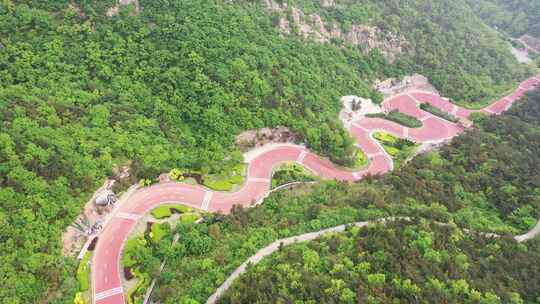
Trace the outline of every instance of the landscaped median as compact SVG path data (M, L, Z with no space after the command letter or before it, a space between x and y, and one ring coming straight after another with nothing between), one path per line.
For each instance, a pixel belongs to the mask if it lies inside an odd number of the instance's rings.
M214 174L208 174L204 176L203 186L204 185L213 190L220 191L232 191L243 184L245 179L246 167L247 167L245 163L241 163L233 167L232 169L225 172Z
M215 172L205 173L198 170L190 170L186 172L176 168L172 169L169 173L169 178L173 181L177 181L186 183L203 185L215 191L234 191L238 189L242 186L245 180L247 164L243 163L239 163L228 169L225 169L219 172Z
M392 157L394 164L394 168L399 168L408 158L412 156L415 151L420 145L413 142L409 140L400 138L384 132L377 132L372 136L381 143L385 151Z
M316 177L308 170L302 166L291 161L284 163L277 168L274 172L272 179L272 189L289 183L296 182L304 182L315 181Z
M79 286L79 290L76 294L74 301L75 304L86 304L91 302L90 286L91 264L91 260L95 246L97 242L97 237L95 237L89 244L86 252L83 256L79 263L77 270L76 276Z
M375 118L379 118L389 120L410 128L418 128L422 127L422 122L416 118L412 116L402 113L397 110L393 110L389 112L385 114L386 113L367 114L366 117Z
M454 123L456 123L459 121L457 117L449 113L445 112L434 106L429 103L423 103L419 105L421 109L434 115Z
M173 232L177 230L179 226L189 226L196 222L202 215L200 211L194 209L178 203L169 203L157 207L150 211L150 215L148 216L138 224L142 229L137 230L131 238L125 243L122 259L122 265L124 270L125 286L128 291L127 296L128 303L141 303L143 300L149 288L153 278L158 276L161 263L167 257L166 252L169 252L172 241Z

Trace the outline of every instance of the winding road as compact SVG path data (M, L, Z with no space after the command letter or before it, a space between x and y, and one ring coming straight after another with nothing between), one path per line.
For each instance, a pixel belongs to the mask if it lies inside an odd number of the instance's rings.
M464 131L463 127L433 115L420 109L419 103L429 103L446 112L451 113L460 118L468 118L474 111L460 107L433 93L418 91L412 91L395 96L384 101L383 108L390 110L395 109L419 119L424 124L419 128L408 128L387 120L376 118L363 118L350 124L348 128L356 141L356 145L365 152L370 161L369 167L364 170L353 172L340 169L327 160L318 156L302 146L290 145L277 146L255 155L248 163L246 182L238 192L216 192L203 187L171 182L150 186L135 192L125 202L118 204L101 232L92 260L92 282L94 303L103 304L115 304L126 303L125 292L122 287L121 276L121 257L122 249L128 235L141 217L152 209L162 204L172 202L185 204L192 207L211 212L229 213L233 205L248 207L265 198L270 188L273 168L284 162L293 161L304 166L322 178L344 181L357 181L368 175L382 174L393 169L392 159L372 136L374 132L382 131L420 143L445 141ZM506 110L529 90L540 83L540 74L522 82L513 93L478 111L488 114L499 114Z

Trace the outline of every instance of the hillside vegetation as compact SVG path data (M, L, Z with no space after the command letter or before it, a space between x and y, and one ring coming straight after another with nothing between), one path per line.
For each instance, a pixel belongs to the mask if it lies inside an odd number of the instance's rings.
M536 303L540 298L540 267L536 262L540 257L540 240L536 239L526 244L518 244L510 239L494 240L481 235L467 233L459 229L422 222L414 224L407 222L399 222L377 225L362 229L352 228L347 232L324 237L313 242L286 247L269 257L243 275L219 301L219 303L268 303L268 299L280 303L464 303L494 304L499 303Z
M383 31L382 36L391 34L396 37L403 37L409 42L403 55L398 57L394 65L399 73L422 73L440 90L443 95L464 103L483 100L505 91L518 79L525 75L525 68L516 66L515 61L503 39L480 19L465 0L447 1L417 0L406 1L348 0L335 1L334 6L322 6L323 1L297 0L282 1L290 7L299 7L307 14L319 14L330 31L332 24L338 24L342 31L348 32L356 25L371 25ZM524 5L516 8L516 12L524 11L527 7ZM538 18L538 14L531 11L529 16Z
M284 125L301 134L300 139L315 151L342 165L351 165L355 159L351 138L337 119L341 95L352 94L373 98L380 102L380 96L370 88L374 80L414 72L426 73L445 94L458 99L485 98L527 74L499 44L498 38L485 33L483 24L459 1L383 1L359 1L354 4L359 13L364 9L376 12L373 22L404 35L416 47L412 57L399 58L392 64L376 50L365 54L356 48L281 37L271 15L259 1L185 0L140 0L140 12L133 5L121 6L117 16L109 17L105 14L117 1L65 0L5 0L0 3L0 262L0 299L6 303L67 303L72 301L77 283L73 276L76 271L75 260L62 256L61 233L80 212L83 204L115 166L129 164L133 183L140 178L156 178L159 173L178 168L206 173L218 173L234 167L239 162L239 153L233 143L235 135L246 129ZM352 22L364 22L360 14L347 17Z
M540 2L532 0L466 0L471 6L486 23L514 37L518 37L524 34L529 34L533 36L540 37Z
M180 236L178 244L172 249L168 240L144 251L145 257L142 261L144 272L155 273L155 265L144 260L167 258L167 266L161 275L154 299L164 303L203 303L236 268L255 252L276 240L343 224L391 216L408 216L455 224L459 227L505 235L522 233L533 227L540 216L540 164L537 160L540 150L540 89L518 102L508 113L496 117L477 118L478 128L456 137L451 144L433 152L418 156L398 170L378 178L368 178L362 182L353 184L330 181L304 188L273 193L262 205L248 209L237 208L228 216L217 215L209 217L202 224L176 229ZM387 238L382 233L367 237L371 240L380 237L374 244L380 250L391 247L392 252L374 254L374 258L402 259L407 269L422 268L400 278L413 280L422 287L431 278L437 278L446 284L464 279L469 286L466 294L445 294L446 287L432 295L418 292L413 298L427 300L448 299L450 303L463 303L465 298L478 296L472 289L482 291L482 297L494 298L484 293L493 293L502 298L511 297L511 292L517 292L525 299L534 299L539 296L537 289L527 287L527 276L520 275L531 270L524 264L513 270L512 277L520 282L507 287L495 290L490 284L506 285L507 270L513 266L495 263L484 264L477 254L494 254L483 238L467 239L466 243L452 243L445 237L431 237L433 244L441 248L430 248L440 252L424 251L414 260L398 255L400 247L405 250L401 237ZM303 299L304 291L314 286L306 281L305 289L291 290L282 295L274 295L275 286L267 285L268 280L262 280L253 293L240 294L243 284L229 297L249 303L260 300ZM386 274L390 278L401 277L398 265L379 262L376 273ZM382 284L373 290L364 286L360 291L362 297L369 295L382 299L387 294L383 291L393 287ZM472 266L469 270L452 269L456 262L450 258L461 254L471 256L464 260ZM296 276L281 279L284 287L300 279ZM451 256L441 250L446 246L458 246ZM510 252L521 252L524 247L508 244ZM528 264L535 260L536 254L523 253ZM321 261L313 265L322 271L326 265ZM478 239L478 248L473 250L467 247ZM260 298L263 288L268 288L268 297ZM509 256L502 258L501 263L513 263ZM530 280L539 276L532 267ZM319 279L323 282L328 275L321 273ZM319 302L330 298L320 295ZM481 272L489 273L484 279ZM351 249L358 255L362 252ZM321 291L311 290L310 294Z

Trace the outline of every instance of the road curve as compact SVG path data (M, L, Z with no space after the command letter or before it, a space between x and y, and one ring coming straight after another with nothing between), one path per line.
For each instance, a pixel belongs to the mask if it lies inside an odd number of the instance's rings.
M279 250L280 247L302 242L311 241L323 235L334 233L343 232L348 227L354 226L362 228L375 223L384 223L399 220L409 221L413 219L409 217L389 217L371 221L364 221L345 224L317 231L291 237L276 240L269 245L261 249L251 256L230 274L227 278L206 301L206 304L214 304L230 287L235 280L247 271L247 266L257 264L264 258ZM535 236L533 235L540 233L540 220L535 227L525 234L516 236L513 238L518 242L523 242ZM500 237L500 235L492 233L480 233L487 237ZM448 223L435 222L435 224L446 226L448 226ZM471 232L470 230L464 229L465 232Z
M179 183L169 183L159 184L144 188L132 194L126 202L117 206L99 236L99 241L95 249L92 263L93 301L99 304L118 304L127 302L122 289L120 263L122 249L128 235L140 217L159 205L169 202L181 202L189 206L211 212L229 213L233 205L251 206L265 197L271 186L271 177L273 168L284 162L293 161L303 165L322 178L344 181L357 181L368 175L382 174L393 169L392 159L372 136L373 132L382 131L417 142L439 141L449 139L464 131L462 127L421 110L418 106L419 103L427 102L440 109L465 119L474 111L462 108L433 93L417 91L397 95L384 101L383 106L387 109L395 109L419 119L424 125L419 128L408 128L387 120L375 118L364 118L354 122L348 127L355 140L358 147L364 151L371 162L367 169L355 172L339 169L327 160L311 152L304 147L292 145L278 146L255 157L248 164L246 182L238 192L216 192L200 186L195 186ZM527 91L540 83L540 74L522 82L515 92L478 111L489 114L499 114L506 110Z

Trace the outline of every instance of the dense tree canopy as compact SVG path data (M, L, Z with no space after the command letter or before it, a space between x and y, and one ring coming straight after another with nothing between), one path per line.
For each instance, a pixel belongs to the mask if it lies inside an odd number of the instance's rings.
M286 247L264 260L235 282L229 291L220 299L219 303L266 303L270 300L279 303L484 303L536 303L540 298L540 267L536 261L540 258L540 239L521 245L510 239L491 239L481 235L468 233L456 228L425 222L414 224L405 221L371 226L365 229L353 228L344 233L327 236L312 242Z
M424 72L444 92L458 99L485 97L526 74L524 68L517 67L507 51L498 46L498 38L479 32L482 26L479 20L460 15L461 2L450 4L443 1L431 8L419 0L403 6L400 1L357 3L378 11L377 24L387 23L391 30L404 34L419 47L412 58L401 58L391 65L377 50L365 55L354 48L303 41L281 37L268 12L252 1L201 0L195 1L139 0L143 11L135 13L133 5L121 7L117 16L107 17L105 12L118 1L74 1L2 0L0 4L0 224L0 299L7 303L71 303L76 286L74 260L61 256L60 234L78 214L91 193L115 165L130 164L133 178L154 178L160 173L175 168L221 171L234 149L234 137L243 130L268 126L285 125L302 135L300 139L316 151L343 165L352 162L352 139L337 121L341 95L376 96L371 86L374 80L413 72ZM507 189L506 195L527 193L518 185L517 190ZM450 22L454 27L447 31L443 25ZM523 211L527 216L535 212L535 208ZM517 206L526 199L519 197L513 206Z
M151 249L154 257L167 258L167 266L161 276L155 296L160 302L169 303L196 301L203 303L236 267L261 248L278 239L352 222L398 215L454 223L459 227L476 231L495 232L505 235L524 232L533 227L540 216L540 163L536 160L540 152L540 89L517 103L508 113L495 117L477 117L478 128L456 137L451 144L436 151L419 156L398 170L378 178L371 178L355 184L328 182L306 188L274 193L262 205L248 209L236 209L231 215L210 217L202 224L176 229L180 236L177 246L171 249L169 241ZM494 293L505 299L514 291L527 299L538 297L537 290L527 288L527 279L520 274L527 266L514 270L513 275L519 278L521 286L494 291L490 284L504 284L508 265L492 268L479 262L472 276L463 274L471 287L484 293ZM423 262L422 272L414 275L425 281L430 278L430 270L435 278L444 270L450 272L453 264L444 262L433 264L429 259ZM485 242L480 237L478 251L469 251L473 241L463 244L466 255L491 254L483 249ZM432 296L450 299L454 303L461 303L457 295L437 295L424 295L426 300ZM379 241L398 250L401 245L382 237ZM380 273L395 273L395 269L382 264ZM432 239L441 246L452 246L443 240ZM527 255L528 264L535 259L535 255ZM513 244L508 250L513 251L522 247ZM482 281L482 270L490 275ZM284 278L285 284L292 284L291 278ZM503 263L512 263L509 256ZM384 295L380 289L374 295ZM414 278L402 276L402 280ZM451 276L458 282L461 278ZM414 268L416 263L407 266ZM451 284L445 277L445 283Z
M395 65L407 73L422 73L446 96L450 97L464 104L484 101L488 98L506 91L512 82L524 76L525 69L515 65L515 59L510 53L508 44L495 31L491 29L478 17L465 0L447 1L418 0L406 1L349 0L337 1L336 7L322 7L321 1L298 0L283 1L301 7L308 13L318 13L327 21L338 22L345 30L356 24L370 24L391 33L405 37L410 43L413 50L412 54L399 58ZM529 4L531 11L525 12L529 6L524 5L517 7L512 11L529 15L534 24L538 24L539 11L532 8L538 4ZM522 3L535 1L522 0Z
M466 0L471 6L486 23L512 36L517 37L525 34L529 34L540 38L540 2L527 0Z

